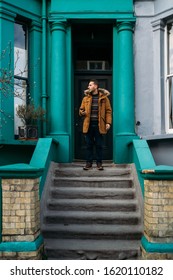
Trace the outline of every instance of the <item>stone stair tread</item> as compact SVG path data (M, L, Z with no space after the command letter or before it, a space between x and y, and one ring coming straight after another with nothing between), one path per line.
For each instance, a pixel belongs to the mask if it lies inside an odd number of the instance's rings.
M98 198L100 199L94 198L88 198L90 199L83 198L85 199L76 198L70 199L72 198L59 198L55 199L53 198L48 200L48 205L49 203L54 204L62 204L67 205L71 204L76 205L87 205L92 204L103 205L127 205L127 206L131 205L135 205L137 204L137 200L135 199L122 199L115 202L115 200L113 199L106 199Z
M128 212L135 211L137 208L137 201L134 199L116 200L116 203L114 198L109 199L87 198L80 199L76 198L70 199L64 198L60 198L56 199L52 198L53 199L48 199L47 204L48 202L48 208L51 210L62 210L60 209L69 210L78 210L95 211L93 210L100 211L130 211Z
M46 228L44 224L42 228L43 232L44 231L44 227L49 233L50 231L59 233L62 232L68 232L66 233L72 232L80 234L85 233L90 235L97 234L104 234L102 235L109 234L119 234L121 233L123 235L128 233L129 234L135 232L133 233L138 233L142 232L142 226L138 225L119 225L105 224L107 225L90 224L84 225L86 224L71 224L67 225L59 224L47 224L47 226Z
M98 198L101 197L110 197L110 196L115 198L118 197L118 198L122 196L125 198L129 197L132 198L135 196L135 189L133 188L114 188L106 187L108 188L102 187L103 188L94 187L96 188L88 187L82 187L84 188L78 187L56 187L52 186L51 188L50 186L50 191L53 197L61 197L63 196L71 198L77 196L81 198L82 197L94 197L94 196Z
M132 191L134 194L135 190L134 188L118 188L106 187L106 186L101 188L97 187L93 188L88 186L86 187L72 187L50 186L50 191L52 191L56 190L60 192L64 192L69 194L69 192L97 192L95 193L99 192L101 193L106 192L117 193L121 193L126 194L127 192L131 193Z
M114 240L109 240L105 239L105 240L86 239L78 239L76 242L76 239L59 239L55 240L51 239L46 239L45 243L46 244L49 250L50 248L62 250L78 250L78 253L80 253L80 250L93 251L95 250L100 251L102 250L107 251L120 250L120 251L125 249L128 250L136 249L140 244L140 240Z
M59 182L66 181L72 181L87 182L101 182L99 181L109 182L126 181L133 181L133 177L127 177L117 176L115 177L111 176L111 177L104 175L106 176L78 176L80 177L74 176L61 176L55 177L57 176L52 176L52 180L55 181L61 181Z
M56 168L55 170L55 174L56 176L60 174L64 176L97 176L106 176L104 175L111 176L126 176L130 175L130 168L122 169L124 168L113 168L107 167L103 165L104 169L102 172L98 172L98 170L94 167L88 171L88 172L83 170L83 166L79 167L74 167ZM87 174L85 173L87 172Z
M95 211L58 211L52 210L54 211L45 211L44 216L44 221L47 221L47 223L54 223L60 224L58 223L71 224L79 224L77 223L88 224L92 223L99 224L109 224L109 223L118 225L119 224L125 224L129 225L134 224L138 224L141 218L140 216L140 212L139 211L131 212L123 212Z
M81 218L85 219L90 218L101 219L110 219L117 218L117 217L121 219L126 218L136 217L140 217L140 213L137 211L130 213L132 212L118 212L98 211L89 211L91 212L85 211L63 211L57 211L53 210L55 211L47 211L47 214L45 211L45 216L56 217L60 216L60 217L64 218L68 217L71 218L75 217L78 218L78 216L81 220Z
M127 206L128 209L131 205L131 207L135 207L137 204L137 203L136 199L126 199L116 200L116 203L114 199L115 198L102 199L104 198L82 198L84 199L78 198L72 198L74 199L68 198L56 198L58 199L53 198L52 199L48 199L47 204L49 206L54 206L58 205L67 206L76 206L76 208L80 206L84 206L88 208L90 206L102 206L103 208L107 206L113 207L114 206L120 207L123 206Z

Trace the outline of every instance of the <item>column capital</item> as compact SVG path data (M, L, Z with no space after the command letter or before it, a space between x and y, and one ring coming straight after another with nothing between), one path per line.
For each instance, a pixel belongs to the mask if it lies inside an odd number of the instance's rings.
M55 13L51 12L49 17L49 21L51 26L51 31L58 30L65 31L67 26L68 21L67 18L63 17L61 17Z
M152 22L153 32L160 30L160 31L164 31L165 27L165 22L161 19L157 20Z
M32 21L31 23L31 27L29 31L32 32L32 31L36 31L41 32L41 26L42 28L41 22L36 21Z
M133 22L126 20L118 20L117 23L118 32L125 31L129 31L133 32L134 30L134 26L135 22Z
M57 30L58 30L66 32L67 22L67 20L65 19L53 19L49 20L49 21L51 25L51 32Z

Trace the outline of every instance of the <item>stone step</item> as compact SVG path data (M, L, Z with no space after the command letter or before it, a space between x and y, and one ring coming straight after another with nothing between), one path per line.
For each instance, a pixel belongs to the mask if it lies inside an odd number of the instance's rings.
M128 240L90 240L92 239L87 240L83 240L79 239L76 242L76 239L60 239L56 240L48 239L45 240L46 252L50 259L59 260L121 260L130 259L132 260L140 258L140 241Z
M139 259L140 255L140 242L143 231L143 226L140 205L140 201L137 190L138 185L134 179L134 173L131 165L126 165L104 164L104 171L98 171L94 165L92 170L86 171L83 170L83 164L79 163L75 164L53 164L46 183L46 190L42 204L41 219L41 232L44 239L44 246L47 257L51 260L59 260L98 259L102 260L129 259Z
M104 168L105 169L101 172L97 170L95 165L93 165L93 168L87 171L83 170L83 168L84 164L76 164L78 165L72 164L59 164L58 167L56 167L54 172L55 176L74 177L86 177L84 176L93 177L99 177L108 176L108 177L112 176L116 177L117 176L129 177L131 172L131 169L129 165L117 165L113 164L109 165L103 164Z
M119 176L117 176L116 179L113 177L54 177L52 178L53 182L53 185L57 186L66 187L88 187L88 186L92 188L102 188L106 186L108 187L117 188L131 188L133 185L133 178L123 178Z
M65 239L90 239L99 240L106 239L133 240L137 240L141 238L141 236L142 228L138 225L103 225L87 224L89 225L81 224L70 225L52 224L47 224L47 226L43 225L42 230L43 236L45 236L50 239L51 238L60 239L64 238Z
M90 187L82 187L84 188L78 187L61 187L51 186L50 189L50 194L52 198L99 198L103 198L108 199L106 198L123 199L133 199L135 196L135 190L131 188L113 188L105 187L101 188L95 187L94 188Z
M137 209L137 201L136 199L130 200L128 199L122 200L106 199L75 199L77 198L71 199L51 199L49 198L47 202L48 209L55 210L73 210L98 211L131 211L129 212L134 211Z
M123 224L129 225L136 224L140 221L140 213L138 212L121 212L95 211L90 212L84 211L47 211L47 213L45 213L44 219L45 223L54 224L66 224L64 225L73 224Z

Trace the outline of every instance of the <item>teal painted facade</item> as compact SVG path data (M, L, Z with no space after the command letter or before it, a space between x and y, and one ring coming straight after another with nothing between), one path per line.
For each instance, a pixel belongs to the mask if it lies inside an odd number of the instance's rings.
M43 137L51 137L56 139L60 143L59 161L66 162L70 162L74 160L74 110L74 79L73 48L72 35L71 31L73 24L90 23L96 23L103 22L112 24L113 42L113 67L112 72L113 82L113 107L115 108L113 114L113 161L119 163L129 160L125 151L122 156L122 150L126 150L127 144L135 136L134 129L134 99L133 54L133 31L135 20L133 12L133 0L122 1L118 0L108 2L105 0L100 3L98 0L82 1L75 0L73 1L54 0L50 1L30 1L30 7L26 8L23 2L18 0L11 3L11 1L0 1L0 20L1 36L3 44L0 46L2 52L10 42L12 50L14 46L14 23L16 19L27 21L29 28L28 40L29 44L29 71L30 95L36 105L40 105L47 111L47 121L42 126L42 133ZM14 143L14 122L8 119L8 127L2 124L1 135L1 143ZM2 97L6 102L1 102L1 106L7 106L6 111L12 116L14 115L13 102L13 96L7 97ZM0 67L5 67L8 63L8 56L0 61ZM13 53L11 53L11 61L13 61ZM10 66L13 70L14 66L12 62Z
M83 1L75 0L71 1L67 0L30 0L28 7L25 1L19 0L5 0L0 2L0 69L5 69L12 73L15 66L14 57L14 25L16 21L25 22L28 26L28 40L29 58L28 56L29 93L30 97L34 102L36 106L42 106L46 111L46 115L47 121L41 125L42 135L46 141L27 141L27 143L14 139L14 101L13 90L5 94L0 94L0 109L6 113L4 114L0 110L0 143L3 147L1 155L6 159L0 162L1 168L0 172L2 178L35 177L41 176L40 193L41 195L43 185L50 160L55 160L61 162L69 162L74 161L74 71L72 30L73 24L106 23L112 24L113 43L113 67L112 72L114 104L113 121L113 156L112 160L119 163L127 161L128 155L127 143L133 138L134 134L133 125L134 127L134 78L131 72L133 72L133 44L132 39L135 20L133 12L133 0L100 1L96 0ZM29 251L35 250L41 243L41 236L33 242L3 243L0 244L0 251L16 251L16 247ZM54 139L54 142L58 143L49 155L47 149L50 138ZM2 213L0 216L0 238L1 236L1 222ZM122 60L126 57L126 65ZM0 81L0 88L2 89L2 81ZM13 85L13 77L10 81ZM0 206L2 204L0 194ZM126 107L128 104L128 114Z

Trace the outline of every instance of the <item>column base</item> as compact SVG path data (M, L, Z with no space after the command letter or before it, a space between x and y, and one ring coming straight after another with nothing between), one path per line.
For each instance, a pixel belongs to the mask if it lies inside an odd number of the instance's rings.
M129 163L130 158L129 157L129 144L135 139L139 137L132 133L130 134L119 134L115 135L114 146L114 162L118 164L127 163Z
M56 158L58 162L66 163L71 162L71 158L70 149L71 151L70 142L70 136L67 134L50 134L46 137L51 137L57 141L58 143L58 147L57 154Z

